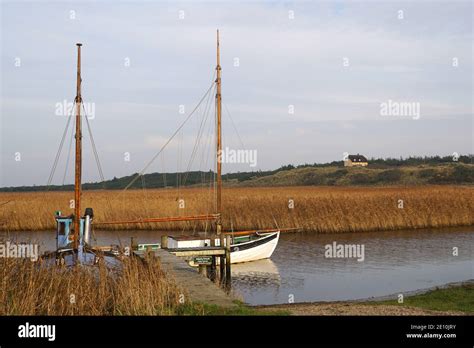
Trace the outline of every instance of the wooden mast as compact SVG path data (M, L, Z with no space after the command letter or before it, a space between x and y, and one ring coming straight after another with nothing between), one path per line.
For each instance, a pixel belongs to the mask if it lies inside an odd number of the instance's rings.
M217 223L217 234L220 235L222 230L221 214L222 210L222 168L221 164L222 160L222 147L221 124L221 68L220 63L219 30L217 30L217 60L216 73L217 77L216 81L217 85L216 96L217 118L217 184L217 212L218 216Z
M75 103L76 107L75 132L75 197L74 204L75 208L74 217L74 239L73 244L74 250L77 250L79 245L81 209L81 184L82 162L82 146L81 117L80 113L82 101L81 92L81 43L77 43L77 75L76 94Z

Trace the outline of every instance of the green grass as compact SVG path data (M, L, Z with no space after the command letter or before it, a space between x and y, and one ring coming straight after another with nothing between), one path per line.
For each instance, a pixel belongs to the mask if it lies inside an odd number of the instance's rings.
M319 167L303 167L294 169L279 171L277 173L263 176L256 176L240 183L245 186L305 186L309 185L336 186L355 186L359 185L366 186L407 185L446 184L474 184L474 165L454 162L436 165L424 165L391 167L376 165L376 164L361 168L355 167L339 167L335 166Z
M417 307L430 310L443 311L458 311L466 313L474 313L474 284L465 284L467 285L456 286L430 291L426 293L405 298L404 303L399 304L397 300L392 300L376 302L369 302L366 304L373 304L396 305L402 306Z
M176 315L201 316L203 315L208 316L219 316L223 315L230 316L266 316L270 315L275 316L286 316L291 314L286 311L264 311L250 307L239 301L233 301L237 306L230 308L226 308L208 304L202 303L196 303L184 305L178 307L174 314Z

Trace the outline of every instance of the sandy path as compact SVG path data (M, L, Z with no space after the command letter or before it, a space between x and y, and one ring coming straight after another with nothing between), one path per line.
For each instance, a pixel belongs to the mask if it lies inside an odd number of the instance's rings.
M288 304L281 305L259 306L255 307L267 311L285 311L289 312L293 315L391 315L395 316L412 315L430 315L434 316L441 315L466 315L462 312L450 311L445 312L429 310L413 307L390 305L369 305L347 302L334 302L330 303L326 302L324 303L310 303Z

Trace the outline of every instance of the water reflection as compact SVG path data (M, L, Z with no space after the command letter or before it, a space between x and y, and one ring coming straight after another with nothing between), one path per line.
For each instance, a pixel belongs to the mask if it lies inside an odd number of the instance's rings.
M252 286L252 288L262 288L273 287L278 288L281 283L281 277L277 265L270 259L265 259L252 262L236 264L232 265L232 276L233 280L243 284L246 283Z

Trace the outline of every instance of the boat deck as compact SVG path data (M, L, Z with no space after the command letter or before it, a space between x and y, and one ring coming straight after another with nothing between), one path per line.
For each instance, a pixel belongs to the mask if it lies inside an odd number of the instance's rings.
M182 257L193 256L214 256L225 255L225 249L218 247L191 247L187 248L185 247L182 247L178 248L168 248L167 251L174 254L174 255Z

